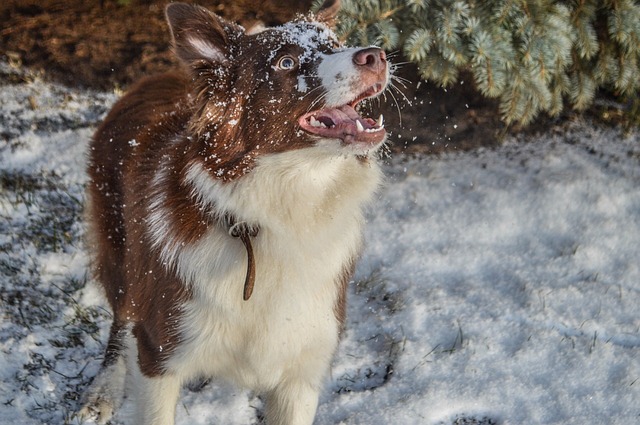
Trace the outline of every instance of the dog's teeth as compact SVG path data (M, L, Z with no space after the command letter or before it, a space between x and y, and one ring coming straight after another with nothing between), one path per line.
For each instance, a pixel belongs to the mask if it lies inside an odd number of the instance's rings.
M384 127L374 127L366 129L365 128L365 132L371 133L383 131Z
M376 122L376 126L379 127L383 127L384 121L383 115L381 114Z
M364 127L363 126L359 120L356 120L356 124L357 130L358 132L362 132L364 131Z
M322 123L320 122L312 116L309 121L311 125L311 126L316 127L320 127Z
M310 125L314 127L323 128L327 128L327 125L323 122L318 120L314 117L312 116L309 120Z

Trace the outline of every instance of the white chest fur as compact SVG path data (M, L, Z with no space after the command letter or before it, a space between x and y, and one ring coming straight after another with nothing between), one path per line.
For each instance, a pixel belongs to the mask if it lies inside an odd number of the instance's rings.
M195 297L183 306L183 319L180 331L183 343L166 366L185 379L202 374L222 376L245 386L257 389L270 389L289 374L321 379L337 344L339 324L334 311L340 288L340 277L357 255L361 243L362 207L371 197L380 181L380 171L376 164L361 161L352 156L330 155L320 147L262 157L251 173L235 182L220 183L211 178L200 165L194 165L186 175L202 202L231 213L240 219L260 226L259 235L253 239L256 268L256 287L249 301L242 301L242 285L246 268L245 252L240 240L231 238L220 229L213 229L195 244L180 252L176 258L177 270L182 279L190 285Z

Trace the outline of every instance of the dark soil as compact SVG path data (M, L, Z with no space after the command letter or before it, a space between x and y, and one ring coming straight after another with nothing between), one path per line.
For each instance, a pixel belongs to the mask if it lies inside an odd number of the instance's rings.
M164 71L177 65L169 49L170 35L162 14L166 1L140 0L4 0L0 5L0 58L18 66L25 66L43 74L45 78L71 86L107 90L123 88L141 76ZM448 90L420 81L414 66L408 63L400 67L398 75L407 80L405 88L398 82L394 83L403 93L392 90L380 104L390 131L393 151L409 152L437 152L496 145L506 130L500 120L496 102L487 100L478 94L470 77ZM312 1L276 0L267 1L245 0L200 0L200 4L228 19L249 27L259 20L270 26L281 23L309 9ZM402 58L396 55L395 62L403 62Z

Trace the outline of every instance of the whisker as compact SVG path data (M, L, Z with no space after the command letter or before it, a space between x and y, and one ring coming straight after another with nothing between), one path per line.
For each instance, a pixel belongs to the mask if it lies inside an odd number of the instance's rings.
M308 112L324 98L327 94L326 92L325 92L316 97L311 103L306 112ZM322 86L316 86L316 87L307 92L303 97L304 98L312 94L316 91L322 89Z
M399 95L401 95L404 100L409 106L413 106L412 102L406 95L403 91L392 82L390 85L390 88L395 90Z
M391 90L385 90L385 92L387 91L390 93L389 94L394 101L397 111L398 111L399 123L400 128L402 128L402 115L400 106L398 101ZM393 85L390 86L393 87Z
M312 102L307 110L307 112L311 111L317 104L327 96L327 92L323 93L319 96Z
M388 53L387 52L387 57L389 58L393 58L399 55L400 54L400 50L395 50Z
M305 96L304 94L303 98L308 96L314 92L314 91L322 89L322 86L318 86L305 93Z
M411 82L412 81L408 79L400 76L398 75L392 74L391 77L395 79L402 80L407 82Z
M406 89L407 88L407 84L411 84L413 82L405 78L396 76L391 76L391 79L395 82L396 82L403 86L402 87Z

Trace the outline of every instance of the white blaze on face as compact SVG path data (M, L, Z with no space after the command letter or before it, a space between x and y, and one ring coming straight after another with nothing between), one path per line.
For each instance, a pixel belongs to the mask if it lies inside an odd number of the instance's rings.
M360 75L353 61L353 57L358 48L349 48L336 53L321 56L323 57L318 67L318 74L327 93L325 99L326 107L334 107L342 105L353 100L359 93L355 92L359 84Z

